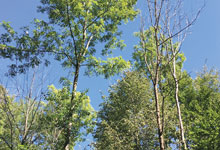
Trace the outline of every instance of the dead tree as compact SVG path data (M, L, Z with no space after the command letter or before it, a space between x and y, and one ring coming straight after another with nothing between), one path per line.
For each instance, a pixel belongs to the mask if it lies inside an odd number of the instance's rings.
M174 88L175 93L174 97L176 102L177 112L179 122L180 140L180 149L187 149L184 133L183 121L182 121L180 105L179 98L179 80L180 76L178 70L176 65L176 61L180 52L180 48L189 28L194 24L198 17L203 7L202 7L190 18L184 13L183 8L183 0L147 0L147 16L148 20L142 21L142 25L140 33L140 39L144 55L143 56L144 62L149 76L152 82L153 86L157 124L159 141L161 150L165 149L163 116L160 110L164 108L161 105L161 101L159 88L162 75L164 72L163 68L169 68L174 81L175 89ZM150 28L150 36L145 30L145 22L148 24L147 28L151 27ZM153 51L146 46L149 41L153 44ZM151 42L150 40L146 38L151 38Z
M39 85L35 84L36 76L36 72L32 72L34 73L24 75L24 80L22 80L22 84L16 79L11 79L12 83L10 83L11 87L8 89L14 93L14 95L10 95L3 86L0 85L0 110L2 113L3 119L5 123L3 127L4 128L3 133L0 134L0 138L3 142L2 146L7 146L10 150L19 149L18 145L26 146L26 148L30 148L33 143L40 139L40 132L38 132L40 129L40 124L38 123L39 115L41 113L41 103L42 93L41 82L44 82L38 80Z

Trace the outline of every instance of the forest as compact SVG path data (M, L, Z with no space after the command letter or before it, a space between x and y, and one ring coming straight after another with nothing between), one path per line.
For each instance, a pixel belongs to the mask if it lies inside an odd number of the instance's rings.
M0 95L0 150L111 150L220 150L220 72L204 64L202 69L193 75L183 67L186 62L183 46L192 28L200 18L206 7L206 2L202 0L192 11L187 10L189 3L185 0L40 0L37 12L44 16L37 18L33 17L28 25L15 28L10 20L0 20L0 60L1 66ZM133 48L126 46L123 25L132 23L137 20L138 31L125 30L135 37ZM102 82L109 82L108 87L99 88ZM89 81L100 76L100 81ZM99 107L93 106L95 101ZM93 97L95 91L96 98Z

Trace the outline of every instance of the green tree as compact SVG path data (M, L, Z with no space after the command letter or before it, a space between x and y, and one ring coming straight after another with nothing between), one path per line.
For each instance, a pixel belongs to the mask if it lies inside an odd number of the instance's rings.
M59 90L52 86L49 87L49 92L47 93L44 101L37 101L36 99L32 99L26 96L25 99L16 99L7 95L6 89L0 86L0 110L1 114L0 121L0 143L1 141L0 149L21 150L53 149L62 149L62 143L65 138L62 131L64 126L66 126L66 120L65 115L68 110L69 100L71 97L70 88L65 87ZM77 141L83 141L83 136L91 132L94 126L93 118L97 115L91 106L89 97L82 93L76 92L75 108L73 114L71 118L72 127L71 132L71 143L70 148L73 148Z
M44 108L43 111L44 112L40 118L40 123L42 124L41 128L42 132L42 140L43 140L42 144L41 144L44 149L62 149L62 143L63 145L65 139L65 135L62 131L64 126L65 127L67 123L68 125L67 119L65 114L69 111L68 107L70 104L71 95L70 88L66 87L65 87L61 89L56 89L53 85L49 87L49 91L46 97L47 103ZM85 93L76 92L76 97L74 101L74 112L72 112L71 120L71 130L70 128L71 135L70 139L71 143L69 149L73 149L77 141L81 141L83 136L84 135L91 132L93 128L94 123L93 121L96 115L95 111L94 110L91 106L89 97L85 95Z
M114 149L123 150L129 150L154 149L158 146L158 142L156 136L156 132L157 130L156 125L156 121L154 117L154 110L152 98L152 91L150 85L149 80L143 76L143 74L136 72L126 72L124 77L120 80L118 80L117 84L112 86L109 91L109 95L101 105L101 109L98 114L98 119L97 128L94 135L96 141L94 144L94 148L101 150L116 150Z
M13 144L12 144L14 139L13 134L14 132L14 128L12 122L10 122L12 117L11 116L9 112L8 114L8 109L12 107L8 105L12 104L11 103L11 100L13 100L6 96L8 95L7 94L6 89L2 86L0 84L0 111L1 115L0 120L0 149L11 149L13 148ZM10 126L12 128L13 130L10 130ZM6 127L9 126L9 128Z
M211 149L216 150L220 148L220 121L220 89L219 72L212 70L208 71L206 67L201 73L199 73L194 81L189 79L187 82L183 83L184 89L181 95L183 100L182 102L185 106L183 110L184 114L184 121L186 125L186 134L188 141L188 147L194 149L207 149L205 150Z
M120 57L108 58L104 60L97 58L96 50L97 51L96 45L99 43L103 43L104 47L99 53L104 56L112 53L112 49L119 47L120 48L124 47L123 41L119 40L121 34L118 30L118 26L124 21L126 22L130 19L133 19L137 13L134 9L134 5L136 4L136 0L41 0L42 5L38 7L38 11L48 15L48 22L46 21L35 19L33 23L34 28L31 32L31 28L27 27L22 28L23 33L20 34L14 31L12 27L7 22L3 22L2 25L5 29L6 33L2 34L0 38L0 56L3 58L15 59L21 64L12 64L9 71L10 76L19 73L25 72L27 67L35 67L44 61L47 66L49 64L48 60L43 58L51 54L56 57L54 59L61 61L64 68L68 68L72 71L73 77L72 81L71 96L68 110L65 115L66 120L70 123L64 126L62 132L65 133L63 144L63 149L69 149L71 134L71 119L75 108L74 103L76 96L76 92L80 70L81 67L88 66L85 73L90 76L92 73L103 74L106 78L119 72L131 65ZM68 81L68 79L63 78L63 81Z

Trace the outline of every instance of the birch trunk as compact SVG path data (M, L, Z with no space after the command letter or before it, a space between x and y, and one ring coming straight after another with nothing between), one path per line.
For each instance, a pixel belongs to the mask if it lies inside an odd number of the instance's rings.
M154 84L154 92L155 100L156 114L157 118L158 132L160 146L160 150L164 150L165 149L164 144L165 146L164 142L163 131L161 120L160 113L160 109L159 100L158 91L157 84Z
M173 58L173 76L175 83L175 98L177 110L179 122L180 133L181 137L181 144L184 149L184 150L188 149L187 148L185 140L184 131L182 119L181 115L181 111L179 101L179 85L176 73L176 62L175 58ZM175 51L174 53L174 56L176 55Z

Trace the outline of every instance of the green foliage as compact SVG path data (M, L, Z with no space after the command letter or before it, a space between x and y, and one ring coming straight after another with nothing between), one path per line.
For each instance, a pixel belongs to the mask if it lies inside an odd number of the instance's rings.
M138 44L134 47L135 51L133 54L133 58L135 62L135 68L139 70L144 70L151 80L151 76L155 76L156 70L155 72L157 65L158 65L160 73L158 78L162 81L166 79L171 74L170 70L170 66L172 69L173 61L171 60L175 59L176 63L176 68L177 76L180 77L181 75L183 64L186 58L185 57L183 53L179 52L179 43L178 42L174 43L171 38L170 40L169 38L166 42L162 42L166 39L166 35L160 35L158 41L158 43L156 43L155 35L155 31L153 27L151 27L143 32L139 32L135 33L135 37L136 36L140 39ZM173 49L177 52L178 52L175 56L173 56L172 49ZM158 46L155 45L157 44Z
M16 146L16 145L19 141L18 142L18 137L14 136L15 135L19 132L17 128L16 129L16 124L18 120L19 116L18 115L18 110L15 108L19 108L18 107L16 103L13 103L14 99L14 98L8 96L6 89L4 87L0 86L0 109L1 113L0 122L1 122L0 127L0 149L9 149L12 147ZM13 111L13 115L12 113Z
M28 149L33 150L39 149L38 145L34 145L34 141L36 142L41 139L39 139L40 132L39 127L40 126L38 118L41 111L39 110L41 104L39 102L36 106L36 102L33 100L27 100L25 101L21 99L17 100L13 97L9 96L6 90L1 85L0 87L0 110L1 114L0 121L0 149L5 149L5 150L9 149L28 150Z
M89 60L89 65L85 73L88 75L92 75L94 72L97 75L101 75L103 74L105 78L110 78L108 77L115 75L113 74L118 74L124 70L126 68L130 68L130 62L126 62L121 56L112 58L107 58L107 60L105 61L97 58L93 56L90 56L88 62Z
M220 124L220 104L220 88L219 73L213 70L209 71L205 68L202 72L198 74L196 78L193 82L188 79L188 91L186 87L183 87L187 90L183 91L188 93L184 95L185 100L184 102L185 108L183 109L184 113L184 120L187 127L187 131L186 133L189 147L193 149L211 149L216 150L220 148L220 128L219 130Z
M157 112L156 109L160 109L160 114L158 118L161 122L161 127L163 131L163 136L165 144L166 149L170 149L172 144L178 145L179 134L178 131L178 118L176 108L176 101L174 96L175 94L175 83L173 77L173 63L175 63L176 78L178 79L182 78L183 74L182 69L185 58L184 54L179 52L179 42L174 43L172 39L168 39L165 35L161 34L160 27L156 32L154 27L150 27L148 29L134 34L140 39L138 44L134 47L135 51L133 54L133 58L135 62L134 68L140 71L144 72L147 78L151 80L152 87L155 85L158 89L158 91L151 91L155 93L153 94L158 94L158 99L153 98L153 102L158 101L158 107L155 106L155 112ZM157 36L154 34L159 34Z
M43 131L42 136L43 134L43 141L42 145L47 149L62 149L62 146L64 142L65 136L61 130L65 130L66 124L70 123L69 122L69 120L65 119L68 117L70 104L71 95L70 90L67 86L61 89L57 89L52 85L53 86L49 86L49 91L46 97L47 103L45 106L43 110L44 112L40 119L41 124L41 130ZM74 101L74 105L72 110L72 114L70 122L71 124L70 137L71 141L70 145L72 148L75 146L76 142L83 140L83 135L90 133L94 126L93 125L93 121L96 116L96 114L94 110L91 106L89 97L84 93L77 92Z
M49 0L41 0L41 6L37 7L39 12L47 14L48 18L47 21L35 19L30 27L22 27L20 33L14 31L8 22L2 22L1 27L5 28L5 33L0 35L0 57L9 59L13 61L16 60L16 64L10 65L9 75L14 76L18 73L25 73L27 68L39 66L42 63L49 66L48 56L52 55L56 60L60 61L63 67L75 71L71 74L74 75L74 84L67 78L62 77L60 80L65 87L60 90L50 87L51 91L47 95L46 99L49 103L41 107L43 112L40 119L42 124L39 137L38 144L41 148L58 149L62 149L62 142L64 147L73 147L77 141L81 140L83 127L92 126L92 121L95 116L92 108L89 103L89 98L83 93L76 92L76 88L78 83L78 78L81 66L87 66L85 74L90 75L94 73L98 75L103 75L107 78L124 70L130 67L130 63L122 59L122 57L107 58L105 61L98 58L112 54L112 50L117 48L122 49L125 45L120 38L121 34L117 27L126 21L134 19L138 12L133 8L138 0ZM96 46L100 42L104 47L97 53L98 49ZM71 84L73 85L73 89L68 88ZM22 145L21 149L27 148Z
M6 90L0 86L0 110L1 114L0 121L0 148L5 150L13 148L13 149L24 150L52 149L61 149L63 143L64 137L63 133L60 131L64 130L65 125L67 122L66 118L68 114L68 110L70 106L70 101L71 96L69 88L65 87L59 90L52 86L49 87L50 90L47 95L45 102L37 102L33 100L21 100L23 99L16 100L13 98L8 96ZM76 142L84 140L83 136L90 133L94 127L94 118L97 116L94 110L91 106L89 97L83 93L77 92L74 103L73 114L71 118L71 148L76 144Z
M95 136L96 142L94 145L96 149L105 150L112 150L116 149L121 150L127 149L130 150L137 149L135 150L146 149L150 149L155 148L158 143L155 135L156 133L156 123L154 117L152 97L150 85L148 80L142 75L136 72L126 72L124 77L119 81L118 81L116 85L112 86L109 92L109 95L101 105L102 107L98 115L98 119L97 128L95 132Z
M136 3L136 0L65 0L41 0L41 6L38 7L38 11L48 15L48 22L36 19L32 23L32 27L24 27L21 34L15 32L8 22L2 22L2 26L6 32L0 36L0 56L3 58L9 58L12 60L16 60L21 63L11 65L9 72L9 74L13 76L19 73L25 72L28 67L34 67L44 62L47 66L50 63L44 57L51 53L57 60L61 61L63 66L69 68L75 68L77 64L86 65L96 67L90 59L91 57L95 57L97 49L96 46L99 43L103 43L104 48L100 52L99 54L106 55L111 54L113 49L118 48L122 49L124 46L123 41L119 39L121 32L118 31L118 27L123 21L126 22L130 19L132 20L137 14L133 7ZM120 63L114 67L120 67L117 69L113 68L116 72L125 69L126 65L122 65ZM98 72L103 74L107 77L113 73L108 74L106 71ZM105 62L103 66L101 62L100 67L107 68ZM106 61L106 63L111 63L111 61ZM112 58L115 59L122 59L120 58ZM117 64L117 61L113 62Z
M120 38L122 33L117 29L121 24L134 19L138 12L133 8L138 0L41 0L41 4L38 8L39 12L47 14L47 21L35 19L30 26L22 27L20 32L14 31L9 22L3 21L0 25L5 32L0 35L0 58L9 59L18 63L11 65L8 74L14 76L18 73L25 73L27 68L33 68L43 63L49 66L48 56L52 55L56 61L60 61L63 67L74 70L74 84L67 78L61 76L60 81L65 87L58 89L51 85L42 102L27 96L21 100L9 95L5 88L0 85L0 149L4 150L15 149L22 150L55 149L63 149L64 146L73 149L77 142L85 140L84 136L92 132L95 126L96 113L90 104L90 99L85 92L76 92L80 67L86 66L85 75L103 75L106 79L131 67L131 63L126 61L120 57L108 57L117 48L122 49L126 46ZM192 79L187 73L182 71L185 55L179 52L180 43L176 42L160 34L160 26L156 32L152 26L149 29L135 34L141 40L134 48L133 58L135 62L134 69L145 73L131 72L126 72L120 81L109 89L109 95L101 105L94 134L95 139L94 148L100 150L130 150L159 149L157 126L155 111L155 103L153 94L152 83L157 85L162 128L166 149L178 148L179 144L179 127L177 119L176 104L174 96L175 92L175 83L172 71L173 63L176 63L176 78L179 84L179 99L182 112L187 143L189 149L211 149L216 150L220 149L220 87L219 72L203 70L203 72L197 75L196 79ZM158 74L158 82L153 81ZM97 43L104 47L97 47ZM74 85L71 90L70 85Z

